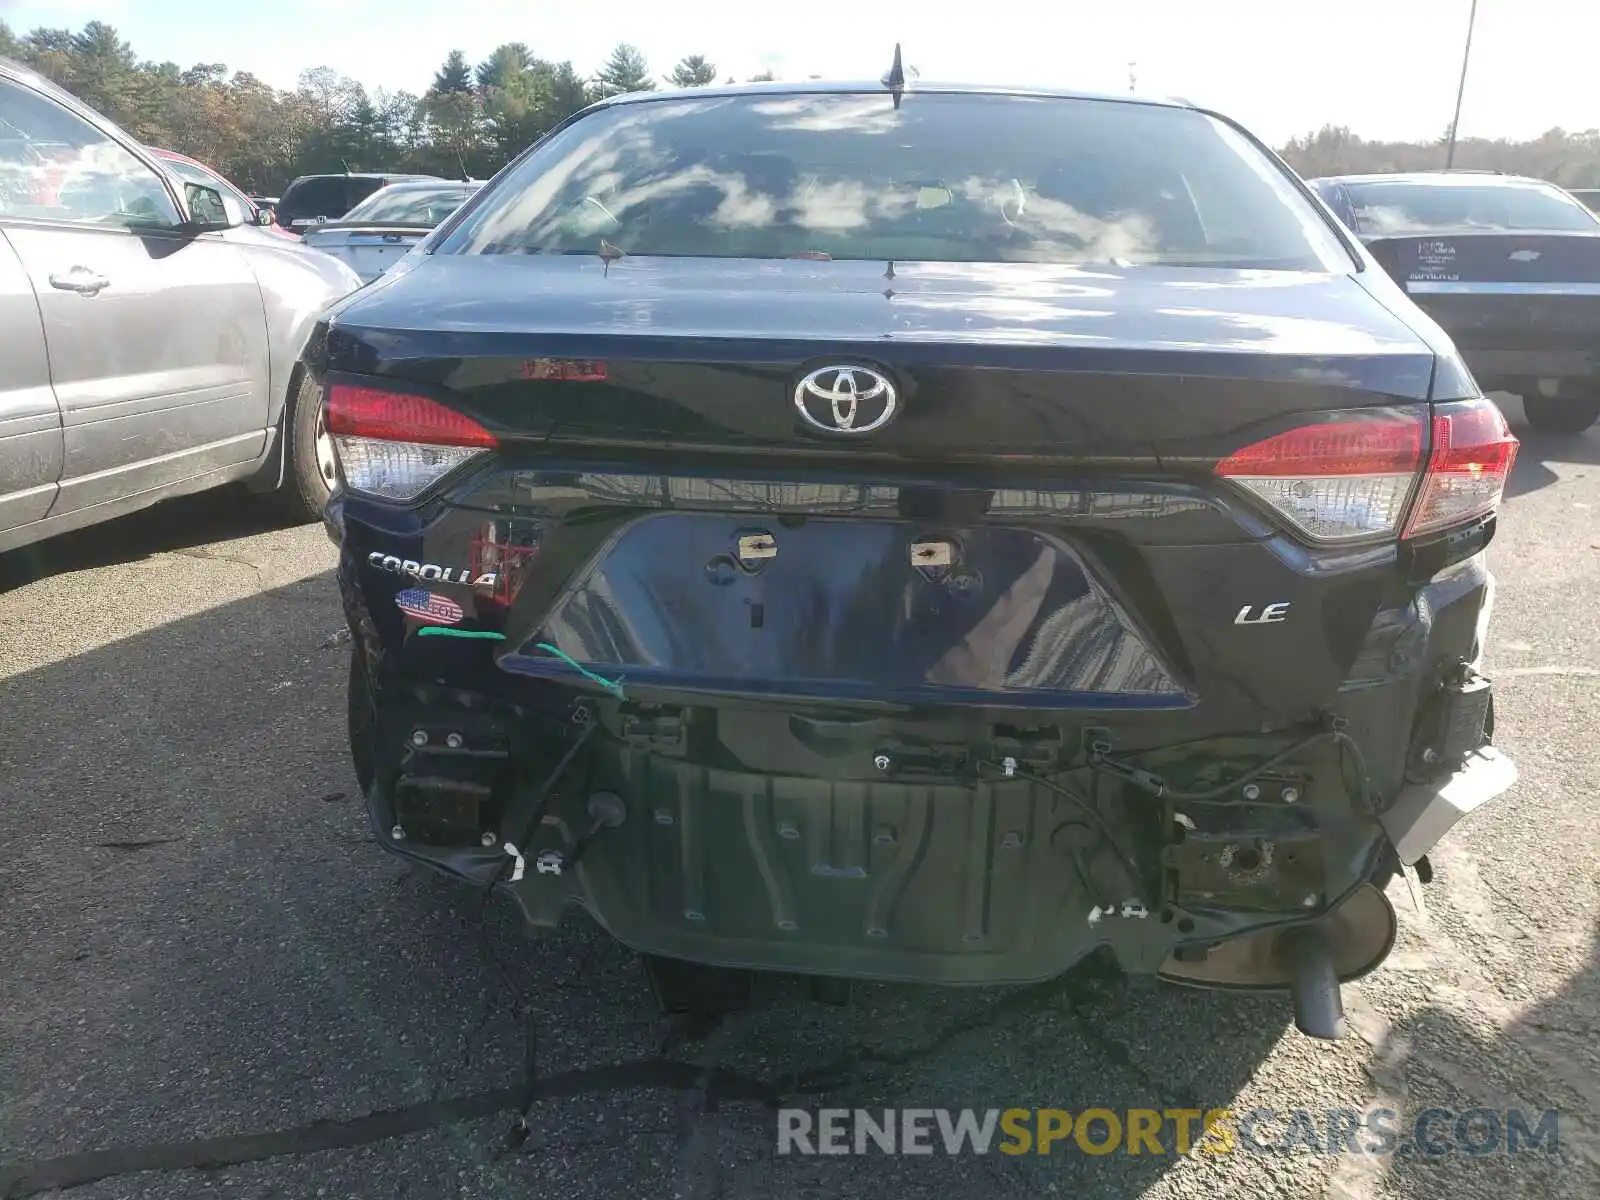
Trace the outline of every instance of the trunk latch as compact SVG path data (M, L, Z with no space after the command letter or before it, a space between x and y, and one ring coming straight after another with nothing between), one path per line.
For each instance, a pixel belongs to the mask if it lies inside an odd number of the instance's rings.
M761 531L742 534L737 538L737 556L740 563L747 569L758 569L765 561L777 557L778 548L775 538L769 533Z
M959 557L958 548L952 540L942 537L923 537L912 541L909 546L909 563L929 583L937 585L950 581Z
M656 706L630 706L623 707L620 713L622 736L631 745L660 754L682 754L685 740L685 714L681 709Z
M1031 728L1007 725L996 725L991 728L990 747L992 757L998 762L1005 777L1015 777L1019 771L1034 773L1048 773L1058 768L1065 750L1060 727L1046 726Z

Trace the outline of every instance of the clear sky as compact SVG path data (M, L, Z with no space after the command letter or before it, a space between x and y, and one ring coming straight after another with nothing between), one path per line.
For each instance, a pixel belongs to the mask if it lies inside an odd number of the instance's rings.
M895 40L926 79L1053 85L1124 92L1133 60L1141 93L1182 96L1229 113L1274 144L1332 121L1368 137L1419 138L1441 135L1450 120L1470 0L811 0L780 4L749 0L243 0L0 0L0 16L20 33L42 24L75 27L97 17L116 26L144 59L222 62L288 88L304 68L326 65L369 86L421 92L449 48L461 48L474 63L501 41L523 40L541 57L572 60L581 73L591 74L618 39L639 44L659 75L684 54L705 53L723 74L743 78L769 67L783 78L877 78L887 67ZM1472 63L1462 118L1462 135L1531 137L1557 125L1571 131L1600 127L1600 5L1590 0L1480 0Z

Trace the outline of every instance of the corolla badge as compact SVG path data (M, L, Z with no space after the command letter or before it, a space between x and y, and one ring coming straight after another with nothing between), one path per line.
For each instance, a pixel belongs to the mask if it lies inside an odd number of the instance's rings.
M797 384L794 395L795 406L801 417L811 426L829 433L864 434L881 428L894 417L898 409L897 391L892 382L880 372L863 366L830 365L809 372Z

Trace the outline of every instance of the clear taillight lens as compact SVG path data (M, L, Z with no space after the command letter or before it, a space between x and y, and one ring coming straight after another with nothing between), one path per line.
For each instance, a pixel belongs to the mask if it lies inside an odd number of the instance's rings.
M1427 534L1483 517L1498 508L1519 447L1498 407L1485 397L1437 405L1432 424L1432 445L1426 475L1405 534L1409 537Z
M1239 450L1217 465L1216 472L1266 502L1309 538L1323 543L1354 540L1398 533L1421 465L1427 427L1424 416L1389 410L1359 410L1278 434Z
M347 488L386 499L411 500L455 469L498 446L497 439L477 422L427 397L345 384L332 384L327 395L327 426L334 443Z

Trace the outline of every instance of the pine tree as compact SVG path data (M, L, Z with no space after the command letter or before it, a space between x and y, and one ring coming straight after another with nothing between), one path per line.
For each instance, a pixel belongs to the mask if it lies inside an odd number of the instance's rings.
M440 70L435 74L429 93L442 94L469 92L472 87L472 70L466 62L464 54L459 50L451 50Z
M665 79L675 87L688 88L705 86L715 82L717 68L702 55L690 55L683 57Z
M656 83L651 79L647 61L641 51L627 43L619 43L614 49L606 63L596 74L597 91L601 98L629 92L654 90Z
M81 100L118 123L133 125L138 114L140 80L137 74L138 63L129 44L108 23L92 20L70 39L67 51L71 58L69 87Z
M475 76L478 87L486 93L493 88L507 88L516 83L520 76L529 71L533 64L533 57L526 44L518 42L500 44L476 69Z
M589 86L568 60L552 66L546 85L548 113L552 125L585 108L596 98Z

